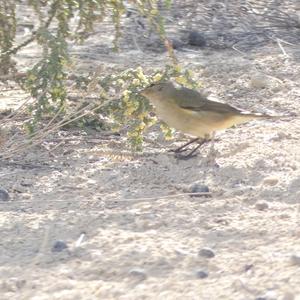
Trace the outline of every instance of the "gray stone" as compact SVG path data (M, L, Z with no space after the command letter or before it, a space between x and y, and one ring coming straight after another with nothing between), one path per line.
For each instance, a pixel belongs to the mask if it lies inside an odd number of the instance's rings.
M61 252L69 247L67 245L64 241L59 240L55 242L52 248L52 252Z
M199 256L207 258L213 258L215 255L214 251L211 249L207 247L200 249L198 253L198 257Z
M195 194L190 196L195 197L197 197L206 196L205 193L209 194L209 189L206 185L196 182L189 187L189 191L190 193L194 193ZM210 195L206 195L208 196Z
M203 279L208 277L208 272L207 272L203 270L198 270L196 273L196 277L200 279Z
M5 189L1 188L0 189L0 201L9 201L10 197L8 193Z
M293 254L291 257L291 261L293 265L297 265L300 266L300 254Z
M268 203L264 201L259 201L261 202L257 202L255 205L255 207L257 210L264 211L262 210L267 210L269 207Z
M144 269L140 268L134 268L129 271L129 275L130 275L136 279L141 281L146 279L147 277L146 271Z
M206 40L204 36L204 35L197 31L191 31L188 36L188 44L192 46L203 47L207 46L206 45Z

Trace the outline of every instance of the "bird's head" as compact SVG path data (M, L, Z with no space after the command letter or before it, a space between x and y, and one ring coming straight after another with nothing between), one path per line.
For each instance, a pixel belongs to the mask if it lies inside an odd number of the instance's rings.
M141 95L152 100L160 98L167 95L173 88L174 90L174 85L170 82L157 82L159 83L154 83L150 85L143 90L141 91Z

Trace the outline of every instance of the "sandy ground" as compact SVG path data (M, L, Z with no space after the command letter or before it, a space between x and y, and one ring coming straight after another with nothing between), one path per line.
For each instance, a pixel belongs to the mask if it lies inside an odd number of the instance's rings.
M19 165L11 165L1 161L1 187L8 190L10 201L0 201L0 299L165 299L177 299L300 300L300 112L299 106L300 86L300 55L297 47L285 46L286 55L274 44L242 54L232 49L222 50L195 50L175 52L179 60L193 71L208 92L226 102L247 110L292 116L274 121L255 121L220 133L215 144L216 160L211 162L207 156L211 145L205 145L197 157L187 161L178 160L168 151L183 142L182 138L167 142L153 139L154 134L150 132L142 154L124 154L125 138L101 133L85 134L76 130L62 131L53 137L48 137L43 144L27 151L19 159ZM142 65L161 67L166 58L166 53L144 53L137 49L129 49L119 54L97 52L98 36L92 36L86 46L79 46L73 51L88 54L77 68L91 68L96 63L117 68ZM19 57L19 66L26 66L36 58L31 45ZM8 102L23 96L16 92L11 91L0 94ZM200 192L197 196L188 194L195 191ZM258 87L257 82L263 83L264 88Z

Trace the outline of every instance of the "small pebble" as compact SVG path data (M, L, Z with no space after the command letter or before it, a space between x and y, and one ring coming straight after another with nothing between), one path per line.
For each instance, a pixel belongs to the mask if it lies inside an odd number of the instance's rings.
M208 277L208 272L207 272L203 270L198 270L196 273L196 277L200 279L203 279Z
M268 209L269 207L268 203L263 201L259 201L261 202L257 202L255 205L255 208L258 210L263 211Z
M134 268L133 270L132 268L129 272L130 275L141 281L146 279L147 277L146 271L144 269L140 268Z
M212 249L205 247L206 248L202 248L200 251L199 249L198 256L209 258L213 258L215 255L214 251Z
M0 201L7 201L11 198L10 197L8 193L5 189L1 188L0 189Z
M203 47L207 46L206 45L206 41L203 35L200 33L196 31L192 31L189 33L188 40L188 44L192 46Z
M300 266L300 254L295 254L291 256L291 261L293 265L297 265Z
M60 252L68 248L67 244L63 241L59 240L55 242L52 248L52 252Z
M244 267L244 271L247 272L253 269L254 265L252 264L246 264Z
M189 188L189 192L191 193L195 193L196 194L194 195L190 195L194 197L199 197L204 196L200 194L203 193L209 193L209 189L208 186L202 184L195 182L197 183L192 184ZM196 193L199 193L198 196Z
M279 179L275 177L267 177L269 178L265 178L263 182L265 185L274 186L279 182Z

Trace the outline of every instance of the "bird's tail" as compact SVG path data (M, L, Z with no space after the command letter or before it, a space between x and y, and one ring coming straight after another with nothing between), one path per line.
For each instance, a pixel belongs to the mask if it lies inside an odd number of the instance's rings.
M271 115L259 113L242 112L241 111L241 116L245 117L245 119L276 119L280 119L288 117L288 116L281 115L277 116L275 115Z
M276 119L280 119L288 117L289 116L275 116L266 114L256 113L244 112L240 112L240 114L236 115L234 118L234 124L239 124L247 122L252 120L259 119L271 119L275 120Z

